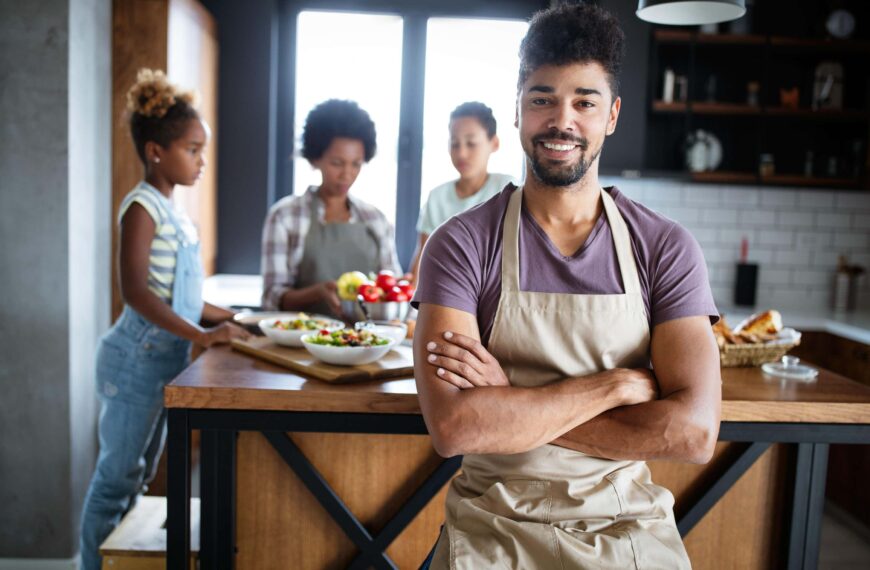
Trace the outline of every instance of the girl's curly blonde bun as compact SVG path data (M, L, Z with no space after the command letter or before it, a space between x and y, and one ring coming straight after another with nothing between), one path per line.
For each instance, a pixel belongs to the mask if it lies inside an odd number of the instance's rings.
M157 118L163 118L170 108L180 101L190 106L195 106L195 96L193 92L178 90L176 86L170 83L163 71L143 68L137 72L137 80L127 93L127 108L129 112L146 117Z

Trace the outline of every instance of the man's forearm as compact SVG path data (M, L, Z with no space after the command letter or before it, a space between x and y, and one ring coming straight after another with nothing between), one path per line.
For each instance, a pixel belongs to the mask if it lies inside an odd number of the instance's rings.
M551 443L598 457L619 460L668 460L701 463L707 462L718 435L718 423L708 415L698 411L685 400L690 396L684 392L677 392L663 399L636 405L617 408L605 412L574 428Z
M572 378L535 388L509 387L489 387L466 390L455 393L449 406L444 406L441 414L424 414L437 451L444 456L474 453L493 453L506 454L524 452L548 443L560 435L608 410L625 404L633 395L625 381L626 370L613 370L581 378Z

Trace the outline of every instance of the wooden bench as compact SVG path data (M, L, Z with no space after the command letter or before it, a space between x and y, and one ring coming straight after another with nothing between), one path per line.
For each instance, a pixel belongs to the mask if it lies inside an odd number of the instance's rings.
M123 519L119 525L101 545L100 552L103 557L102 570L166 570L166 531L165 527L167 506L165 497L141 496L136 505ZM199 550L200 518L200 500L194 497L191 501L191 568L195 568Z

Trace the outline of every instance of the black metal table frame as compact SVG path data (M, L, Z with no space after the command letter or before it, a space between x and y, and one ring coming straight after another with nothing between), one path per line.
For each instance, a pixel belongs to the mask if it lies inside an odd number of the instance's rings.
M168 476L167 569L173 570L187 569L190 550L190 476L191 430L201 430L201 511L200 566L212 570L230 570L234 567L236 439L238 431L260 431L360 550L349 568L396 568L384 551L460 467L461 457L455 457L444 461L415 492L375 537L369 533L286 434L291 432L391 434L427 434L421 414L401 414L252 411L172 408L168 412ZM797 448L786 558L788 570L809 570L817 567L829 443L870 444L870 425L745 422L722 422L719 440L744 443L723 459L724 467L690 503L678 505L677 526L684 537L773 443L796 444Z

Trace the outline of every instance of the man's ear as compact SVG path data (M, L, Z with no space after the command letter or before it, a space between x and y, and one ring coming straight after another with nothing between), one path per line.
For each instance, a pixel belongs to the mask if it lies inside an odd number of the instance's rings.
M613 102L610 109L610 114L606 133L608 136L614 133L617 125L619 113L621 108L621 98L617 97Z

